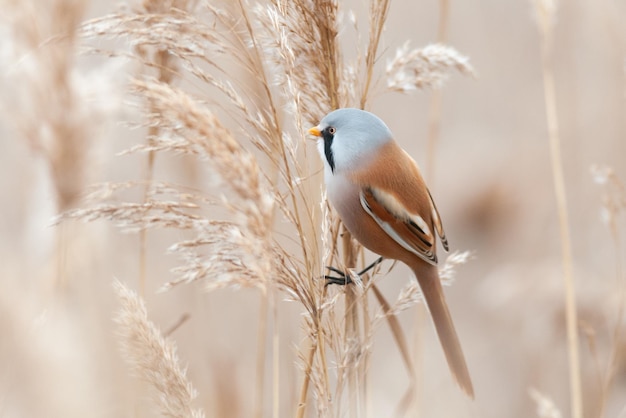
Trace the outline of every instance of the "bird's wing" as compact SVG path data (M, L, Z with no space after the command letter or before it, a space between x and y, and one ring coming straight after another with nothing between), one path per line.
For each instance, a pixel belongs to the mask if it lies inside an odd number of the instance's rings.
M413 213L397 198L392 194L372 186L362 188L360 195L361 204L364 209L388 235L409 252L413 253L428 263L434 265L438 262L435 250L435 238L427 222L417 213Z
M360 200L363 208L389 236L404 248L432 265L437 264L436 247L436 235L440 236L444 250L448 251L448 244L438 211L415 162L395 141L391 141L378 150L375 159L366 167L353 174L351 180L360 186Z

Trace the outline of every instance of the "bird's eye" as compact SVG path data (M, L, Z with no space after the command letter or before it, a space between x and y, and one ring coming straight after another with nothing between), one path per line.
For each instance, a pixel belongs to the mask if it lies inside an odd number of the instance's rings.
M330 127L328 128L328 132L330 135L334 135L336 132L336 128L332 127Z

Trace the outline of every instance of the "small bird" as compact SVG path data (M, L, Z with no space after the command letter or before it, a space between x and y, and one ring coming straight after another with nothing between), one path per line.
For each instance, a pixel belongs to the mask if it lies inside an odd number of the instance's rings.
M384 122L372 113L352 108L342 108L327 114L316 127L309 129L308 133L318 138L318 148L324 162L324 172L328 198L348 230L363 246L383 257L398 260L408 265L416 276L431 315L451 372L461 389L470 397L474 397L473 387L462 349L445 300L437 268L436 235L440 238L443 247L447 252L448 244L437 208L414 160L395 141L391 132Z

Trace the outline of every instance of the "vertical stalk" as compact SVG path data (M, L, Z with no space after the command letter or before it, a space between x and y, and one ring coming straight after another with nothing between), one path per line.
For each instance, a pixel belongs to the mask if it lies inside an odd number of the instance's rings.
M365 410L364 417L369 418L372 416L372 397L370 391L370 386L368 376L369 365L371 354L371 350L365 350L362 354L362 361L360 361L361 387L361 394ZM370 279L370 274L368 273L362 277L363 282L363 286L365 290L362 299L362 317L364 342L368 342L371 334L371 320L369 310L369 303L367 295L367 291L369 287ZM361 248L361 257L363 260L363 251Z
M269 307L269 298L266 293L270 290L267 289L261 297L261 305L259 311L259 325L257 337L256 379L255 390L255 418L261 418L263 412L264 388L265 366L266 346L267 324L267 319Z
M278 316L276 300L276 290L272 287L270 290L270 305L272 310L273 320L272 348L273 352L273 418L279 418L280 396L280 382L279 378L280 370L280 356L279 337Z
M624 280L622 253L622 246L618 226L615 219L617 214L612 212L617 208L611 202L609 209L612 213L610 219L609 228L615 252L615 272L617 281L616 285L619 289L619 303L615 322L612 334L612 346L602 384L600 406L596 416L600 418L604 416L609 394L615 378L616 373L619 369L619 363L622 352L621 351L622 330L624 322L624 312L626 308L626 280ZM626 198L626 193L623 197Z
M540 23L542 31L542 66L546 112L554 187L559 219L564 285L565 308L568 348L570 383L571 412L573 418L583 418L583 405L578 341L579 343L577 313L572 263L572 255L565 185L562 163L556 101L555 83L552 62L552 15L544 8Z
M159 82L169 84L173 81L175 74L173 61L168 51L163 50L155 52L151 62L158 68L158 78ZM147 243L147 230L143 227L139 233L139 295L145 297L146 275ZM143 203L147 203L149 189L153 179L154 173L154 168L156 155L154 151L149 151L148 156L145 176L146 182L142 199ZM149 142L160 133L160 128L157 126L151 126L148 130L147 138ZM157 110L151 109L151 113Z
M426 169L426 178L432 183L434 178L435 156L436 146L439 138L441 121L442 93L442 89L435 89L432 93L430 98L428 124L428 137ZM447 42L447 38L449 15L449 0L439 0L440 9L439 12L438 37L438 42L443 44Z
M67 267L67 256L70 234L68 230L68 224L64 222L56 227L56 280L55 284L60 288L64 288L68 284Z
M345 326L345 343L351 355L355 354L352 348L355 345L361 345L361 341L358 323L358 311L357 296L353 285L349 285L345 287L345 307L346 311ZM348 376L350 415L355 418L359 416L360 406L358 400L359 387L358 370L354 361L351 358L348 364ZM343 263L346 268L356 266L357 252L353 244L351 235L344 226L342 235Z
M139 232L139 285L138 283L139 294L142 298L145 297L146 269L147 249L147 230L143 227ZM145 178L146 182L144 189L142 201L146 204L148 197L149 188L153 178L154 169L155 153L154 151L150 151L148 155ZM149 140L158 134L159 130L158 127L150 127L148 133Z
M312 342L307 358L306 363L306 367L304 373L304 380L302 385L297 408L296 414L296 418L303 418L306 410L306 402L308 390L310 382L310 378L312 371L312 367L316 351L317 351L317 340L311 340Z

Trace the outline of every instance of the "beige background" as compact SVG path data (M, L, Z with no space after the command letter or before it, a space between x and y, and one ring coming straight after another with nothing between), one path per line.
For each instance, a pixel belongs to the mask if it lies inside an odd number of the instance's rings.
M469 58L477 73L476 80L454 74L443 90L441 128L433 174L428 181L443 218L452 249L474 251L475 259L459 269L457 280L446 292L475 383L476 402L467 401L451 380L441 351L429 325L423 335L421 417L535 417L536 405L527 393L532 386L552 400L565 416L569 416L568 376L559 231L548 146L541 68L540 42L531 1L480 0L472 2L450 1L449 44ZM26 342L21 350L0 341L0 416L66 416L88 410L93 417L148 416L146 388L130 377L117 348L111 316L116 306L110 282L116 277L136 288L138 271L138 236L124 235L107 222L49 227L56 210L47 163L24 139L14 124L30 90L12 82L33 83L32 79L11 74L17 64L4 60L1 67L3 117L0 123L0 180L3 212L0 221L0 333ZM626 183L626 2L600 0L563 2L558 9L555 38L555 79L580 321L585 416L596 417L600 409L599 387L606 369L625 278L616 277L615 262L626 257L623 247L616 252L609 229L600 219L604 189L593 181L589 168L594 164L608 165ZM169 279L178 259L163 254L182 235L174 230L149 233L147 304L150 318L165 330L187 312L192 317L172 335L199 395L197 403L209 416L248 417L253 411L259 301L257 290L203 292L201 286L182 286L164 294L155 291ZM95 92L85 100L98 108L84 182L140 179L146 162L140 157L114 154L141 140L143 133L119 123L138 116L124 103L124 84L131 65L80 58L75 69L85 80L85 90ZM419 91L409 96L387 93L374 98L371 109L386 121L399 141L423 168L427 165L426 145L430 92ZM371 417L390 416L407 386L407 374L386 325L376 335L371 366ZM382 65L407 38L413 46L423 46L437 40L438 2L392 2L383 44L388 49L381 59ZM281 416L291 416L301 380L295 353L303 342L299 307L292 302L279 303ZM194 185L212 184L204 167L181 157L158 158L156 177ZM623 416L626 405L626 359L622 354L604 416ZM60 227L67 236L67 282L60 290L55 282L56 243ZM400 266L379 284L391 300L411 276ZM409 339L415 340L415 309L400 315ZM95 17L114 9L108 2L91 2L84 16ZM0 43L4 57L12 56L10 37ZM270 416L271 407L268 375L264 416ZM345 28L344 47L352 51L353 34ZM363 20L366 2L350 3ZM618 220L619 238L624 241L624 219ZM626 349L623 336L618 350Z

